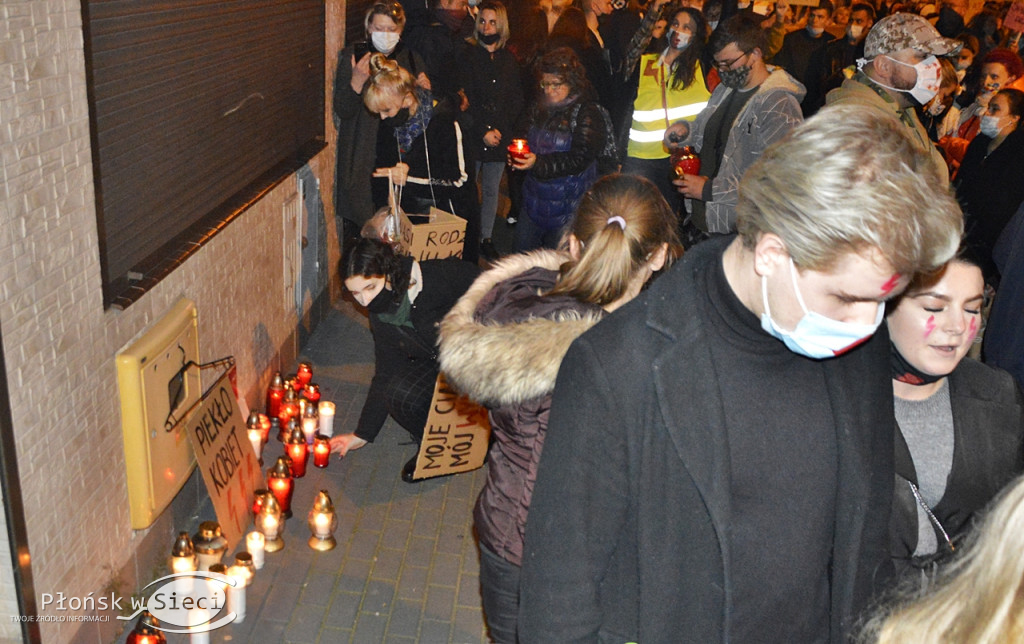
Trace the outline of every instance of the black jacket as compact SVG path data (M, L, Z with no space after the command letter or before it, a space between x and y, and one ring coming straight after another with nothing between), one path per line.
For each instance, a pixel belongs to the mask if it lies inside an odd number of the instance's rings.
M462 119L466 126L466 148L469 158L474 161L491 162L505 162L508 145L513 137L513 130L523 108L523 97L521 89L521 72L514 56L506 48L490 53L480 45L467 44L460 60L460 85L463 89L469 102L468 119ZM487 147L483 141L484 134L492 129L500 130L502 138L497 147Z
M378 315L370 313L370 328L374 338L375 372L354 434L371 443L375 439L388 415L384 392L391 379L410 364L424 361L437 362L436 346L439 322L470 286L479 273L479 269L470 263L456 259L420 261L424 286L411 307L410 318L414 328L401 327L382 321Z
M686 255L643 294L596 325L573 344L562 363L555 390L547 436L527 525L521 589L520 634L521 642L691 642L703 644L729 641L727 605L737 571L729 567L730 475L724 411L702 317L693 313L700 305L706 273L720 257L727 239L704 242ZM822 368L835 419L838 450L831 586L831 629L835 641L844 641L877 585L888 577L887 527L892 494L892 390L888 375L889 339L883 327L876 337L842 357L826 361Z
M402 191L402 207L408 213L427 213L431 205L469 219L475 200L475 187L471 184L472 170L466 159L462 128L456 119L448 101L441 101L433 104L433 113L424 133L415 138L409 150L400 153L398 141L394 136L394 129L381 126L386 130L378 142L376 167L392 167L401 161L409 165L407 182ZM374 205L379 208L387 205L387 178L373 178ZM429 100L430 94L419 94L420 100Z
M965 154L955 180L956 194L965 215L965 242L977 256L988 282L996 283L998 273L991 257L992 250L1001 232L1024 200L1024 127L1019 126L989 155L987 148L992 138L979 133L971 142Z
M1012 377L1007 373L968 358L963 360L948 378L954 430L953 462L942 499L931 510L956 546L960 545L964 534L971 528L976 516L1024 467L1024 398ZM895 445L896 480L892 519L890 530L892 555L898 571L923 567L933 561L946 559L951 555L940 532L936 528L939 556L913 557L918 539L918 504L907 482L917 483L916 471L907 444L898 430Z
M362 94L357 94L351 89L352 71L351 62L354 50L354 44L344 48L339 54L335 83L333 103L334 121L338 132L335 186L335 202L338 215L362 225L375 213L370 178L375 167L376 145L380 118L365 107ZM424 62L400 41L396 48L389 57L411 72L414 77L425 70ZM372 44L368 45L373 52Z

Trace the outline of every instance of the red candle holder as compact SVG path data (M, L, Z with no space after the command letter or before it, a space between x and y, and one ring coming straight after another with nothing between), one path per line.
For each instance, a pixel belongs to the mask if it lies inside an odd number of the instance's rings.
M294 482L288 464L283 457L279 457L273 468L267 472L267 482L270 490L281 509L283 515L288 519L292 516L290 508L291 501L294 490Z
M126 639L126 644L166 644L166 637L160 629L160 622L148 610L144 610L135 626Z
M312 367L309 363L301 362L298 366L296 375L296 379L300 386L299 388L303 387L311 382L313 376Z
M685 146L681 148L673 150L671 154L671 162L676 178L681 178L686 175L698 175L700 171L701 161L699 156L692 146Z
M278 416L280 405L284 397L285 389L283 380L279 371L277 372L268 387L266 407L268 416Z
M262 439L265 445L268 442L271 428L271 420L269 416L264 414L259 414L260 427L262 434Z
M308 446L304 435L300 429L297 428L292 430L288 441L285 446L285 450L292 462L291 469L292 476L295 478L300 478L304 476L306 471L306 463L308 456Z
M254 498L252 507L252 511L254 519L258 515L260 510L263 506L267 495L271 495L271 492L265 488L261 488L254 491Z
M318 433L314 439L313 451L314 457L314 466L318 468L325 468L329 465L330 449L330 443L328 438Z
M299 397L294 390L289 389L286 393L282 402L280 403L279 412L277 415L282 428L287 427L291 418L297 417L300 411Z
M514 159L523 159L531 153L527 140L521 138L517 138L512 140L508 147L508 154Z
M303 398L304 398L315 406L317 405L321 397L319 385L315 383L310 383L304 386L302 394Z

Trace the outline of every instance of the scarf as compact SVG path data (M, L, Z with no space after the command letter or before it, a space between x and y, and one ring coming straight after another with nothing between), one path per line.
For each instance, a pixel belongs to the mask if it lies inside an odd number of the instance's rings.
M411 116L405 124L394 129L394 135L398 142L400 153L407 153L411 148L415 139L424 133L433 114L433 100L431 94L425 90L419 88L415 90L418 106L416 113Z

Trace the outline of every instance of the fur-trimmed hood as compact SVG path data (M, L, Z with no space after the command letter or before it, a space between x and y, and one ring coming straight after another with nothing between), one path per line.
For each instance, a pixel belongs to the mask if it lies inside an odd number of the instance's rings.
M586 304L567 308L553 317L534 317L518 322L502 323L477 320L475 313L484 297L499 283L539 267L555 271L570 258L564 252L542 250L506 257L480 276L441 322L439 338L439 364L449 382L471 398L490 408L519 403L552 393L561 361L572 342L601 318L603 313L596 309L588 312Z

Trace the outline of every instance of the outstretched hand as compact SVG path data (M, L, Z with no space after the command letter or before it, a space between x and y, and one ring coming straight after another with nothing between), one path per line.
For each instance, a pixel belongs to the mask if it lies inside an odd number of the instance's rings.
M330 438L330 451L337 452L342 459L349 451L358 449L368 444L366 440L360 438L354 434L342 434Z

